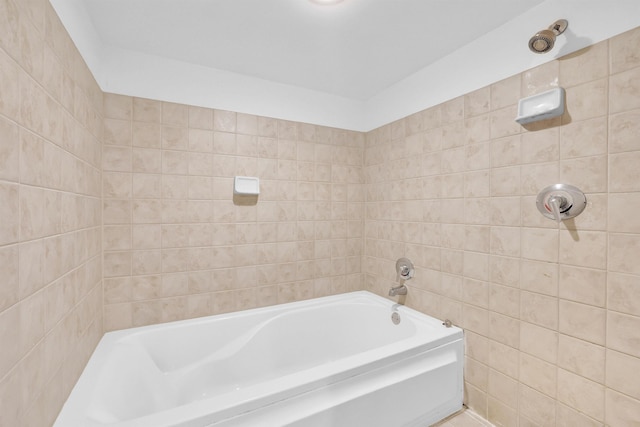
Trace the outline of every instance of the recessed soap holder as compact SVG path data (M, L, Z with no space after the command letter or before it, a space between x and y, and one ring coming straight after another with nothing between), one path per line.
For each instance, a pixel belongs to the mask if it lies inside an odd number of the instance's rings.
M565 92L563 88L559 87L548 91L525 98L519 100L518 107L518 112L515 121L522 125L534 122L548 119L560 116L564 113L565 107Z
M582 191L576 187L566 184L554 184L541 190L536 199L536 204L539 211L546 217L554 220L558 223L564 220L572 218L580 214L585 209L587 202L586 197Z

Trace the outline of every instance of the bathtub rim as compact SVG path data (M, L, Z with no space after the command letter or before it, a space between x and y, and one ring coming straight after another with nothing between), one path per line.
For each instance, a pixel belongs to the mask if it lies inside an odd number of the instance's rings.
M99 344L103 342L110 344L126 336L133 337L138 334L168 327L175 328L188 324L196 325L213 321L221 321L238 317L249 316L256 313L262 312L266 313L280 311L293 307L310 307L322 305L335 301L343 301L360 297L369 299L378 305L388 305L392 310L396 310L413 318L420 317L420 320L438 328L443 325L443 321L399 303L395 303L388 299L368 291L362 290L320 297L260 307L186 319L157 323L105 332ZM452 335L463 331L458 326L447 328L451 333L446 335ZM97 345L94 354L98 347Z

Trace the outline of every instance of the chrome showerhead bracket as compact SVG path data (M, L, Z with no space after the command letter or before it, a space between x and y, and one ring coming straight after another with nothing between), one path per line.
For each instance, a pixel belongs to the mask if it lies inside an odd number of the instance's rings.
M565 19L560 19L555 22L548 28L552 31L553 31L556 36L561 34L564 33L568 26L568 21Z

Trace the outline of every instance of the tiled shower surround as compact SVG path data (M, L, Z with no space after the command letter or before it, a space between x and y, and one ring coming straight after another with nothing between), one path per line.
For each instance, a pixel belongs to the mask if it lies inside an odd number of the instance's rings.
M366 197L364 260L365 289L385 294L395 277L394 262L400 256L410 257L418 268L411 282L406 304L436 317L447 318L466 329L465 397L469 406L498 426L640 426L640 214L640 29L635 30L390 124L367 134L364 165ZM559 226L553 221L545 218L536 209L535 196L543 187L560 182L578 186L587 194L588 206L582 215ZM566 87L567 111L563 117L522 127L515 122L518 99L557 86Z
M360 289L362 285L361 267L364 195L362 168L365 134L236 113L106 94L103 161L105 330L109 330L263 306ZM259 199L233 196L233 179L235 175L260 177Z
M0 0L0 427L50 426L103 333L101 194L102 117L103 95L48 2Z
M394 260L407 255L417 267L405 304L466 328L465 398L469 406L495 424L506 426L635 426L640 418L640 218L640 121L640 28L365 134L223 111L101 93L48 1L0 0L0 343L0 426L50 426L103 331L273 304L364 288L385 295L395 279ZM582 215L559 226L537 213L534 197L541 188L560 181L583 188L590 204ZM521 127L514 122L517 99L559 85L567 89L567 113L560 119ZM232 198L233 175L259 176L262 190L258 200Z

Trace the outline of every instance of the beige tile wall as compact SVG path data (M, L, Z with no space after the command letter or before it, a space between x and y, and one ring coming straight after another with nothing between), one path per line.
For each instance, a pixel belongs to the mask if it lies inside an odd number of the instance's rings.
M385 295L395 278L394 262L400 256L409 256L417 266L416 277L411 281L407 304L438 317L451 319L466 329L465 399L472 408L498 426L638 426L640 414L640 168L640 28L367 133L365 163L366 210L364 271L365 288ZM541 188L559 182L574 184L586 192L589 206L581 216L560 226L538 214L534 197ZM559 85L567 89L567 113L561 118L523 127L514 122L518 99Z
M361 264L364 197L362 167L365 134L229 112L109 94L104 94L105 144L103 153L105 329L109 330L245 309L359 289L362 285ZM233 198L233 179L235 175L260 177L261 192L258 199Z
M102 94L49 3L43 0L0 0L0 426L50 426L102 334L101 209L101 166Z
M385 294L395 278L394 262L400 256L412 257L418 268L406 303L434 316L451 319L466 329L466 399L470 406L499 426L631 426L640 418L640 223L633 213L640 205L640 29L364 134L246 115L101 93L47 0L0 0L0 272L0 425L50 426L104 329L108 330L260 306L363 288ZM590 204L583 215L559 228L538 214L533 203L538 189L561 180L577 185L586 191ZM568 112L563 118L523 128L514 122L517 99L559 85L566 87ZM263 189L258 202L232 197L233 175L259 175Z

